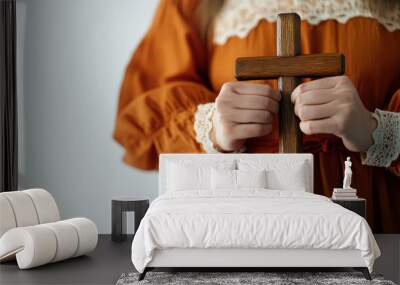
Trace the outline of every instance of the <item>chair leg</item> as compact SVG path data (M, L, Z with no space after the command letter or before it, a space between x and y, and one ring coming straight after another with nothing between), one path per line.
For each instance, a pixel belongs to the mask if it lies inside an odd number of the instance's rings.
M139 274L138 281L142 281L145 277L148 270L146 267L143 272Z
M353 269L356 269L354 270L360 271L362 272L366 280L372 280L371 276L367 267L357 267Z

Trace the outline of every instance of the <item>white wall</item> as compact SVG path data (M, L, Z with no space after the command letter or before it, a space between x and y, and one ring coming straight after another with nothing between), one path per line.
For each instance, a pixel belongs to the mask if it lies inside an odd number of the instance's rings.
M100 233L110 233L111 198L118 195L127 196L147 195L154 198L157 191L157 174L153 172L144 172L125 165L121 162L122 150L112 139L119 88L125 67L132 52L148 27L158 1L154 0L34 0L17 0L17 46L17 50L20 154L20 188L43 187L52 193L58 203L62 217L84 216L94 220L98 227Z

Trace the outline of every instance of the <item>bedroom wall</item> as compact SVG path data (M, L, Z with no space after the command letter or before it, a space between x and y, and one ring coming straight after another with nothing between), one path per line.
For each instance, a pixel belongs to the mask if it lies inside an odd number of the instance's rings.
M17 53L19 128L19 166L20 188L43 187L52 193L58 203L62 217L84 216L94 220L101 234L110 232L110 202L112 196L128 196L147 195L154 197L157 190L157 175L153 172L143 172L124 165L121 161L122 149L113 141L112 136L118 93L124 69L133 50L145 32L151 20L158 0L139 1L125 0L111 1L105 0L17 0Z
M100 233L110 233L110 201L113 196L135 196L147 195L153 198L157 192L157 174L153 172L143 172L124 165L121 161L122 150L111 138L115 116L118 91L125 66L132 52L150 23L158 0L135 1L131 0L17 0L17 59L19 126L19 166L20 188L43 187L52 193L58 202L62 217L85 216L95 221ZM400 282L400 235L378 235L377 239L384 255L377 261L376 269L395 282Z

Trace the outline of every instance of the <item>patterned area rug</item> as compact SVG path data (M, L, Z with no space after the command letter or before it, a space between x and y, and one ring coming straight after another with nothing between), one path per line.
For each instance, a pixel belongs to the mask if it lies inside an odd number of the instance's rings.
M232 285L260 284L275 285L319 284L330 285L354 285L363 284L396 285L392 281L384 280L382 276L378 275L372 275L373 281L366 280L360 272L270 272L148 272L144 280L138 281L138 273L132 273L122 274L116 284L117 285L155 284L160 285L168 284L175 285L195 284Z

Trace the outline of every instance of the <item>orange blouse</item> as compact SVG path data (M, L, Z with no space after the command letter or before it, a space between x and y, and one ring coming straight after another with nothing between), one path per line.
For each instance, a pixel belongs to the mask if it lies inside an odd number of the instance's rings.
M147 170L158 169L158 154L176 152L203 152L202 147L195 141L194 124L194 114L198 105L214 101L223 82L234 81L234 62L237 57L248 56L276 55L276 23L261 20L245 38L230 37L225 44L217 45L210 42L204 43L200 37L193 19L197 1L163 0L160 4L150 28L137 48L127 68L121 89L114 137L126 150L124 161L133 166ZM326 20L314 26L302 20L301 27L301 48L303 54L336 52L343 53L346 58L346 73L355 85L366 108L372 111L377 108L396 112L400 112L400 30L390 31L373 19L361 17L356 17L343 24L333 20ZM360 154L348 151L343 145L340 139L332 135L304 136L304 151L314 153L315 172L314 193L331 196L333 187L342 186L344 161L349 155L353 163L353 173L352 186L358 190L358 195L367 199L367 220L375 233L400 233L400 164L399 159L389 168L372 167L361 164ZM247 152L267 153L278 151L278 133L277 126L269 136L247 140L246 144ZM270 84L276 88L276 81L265 81Z

